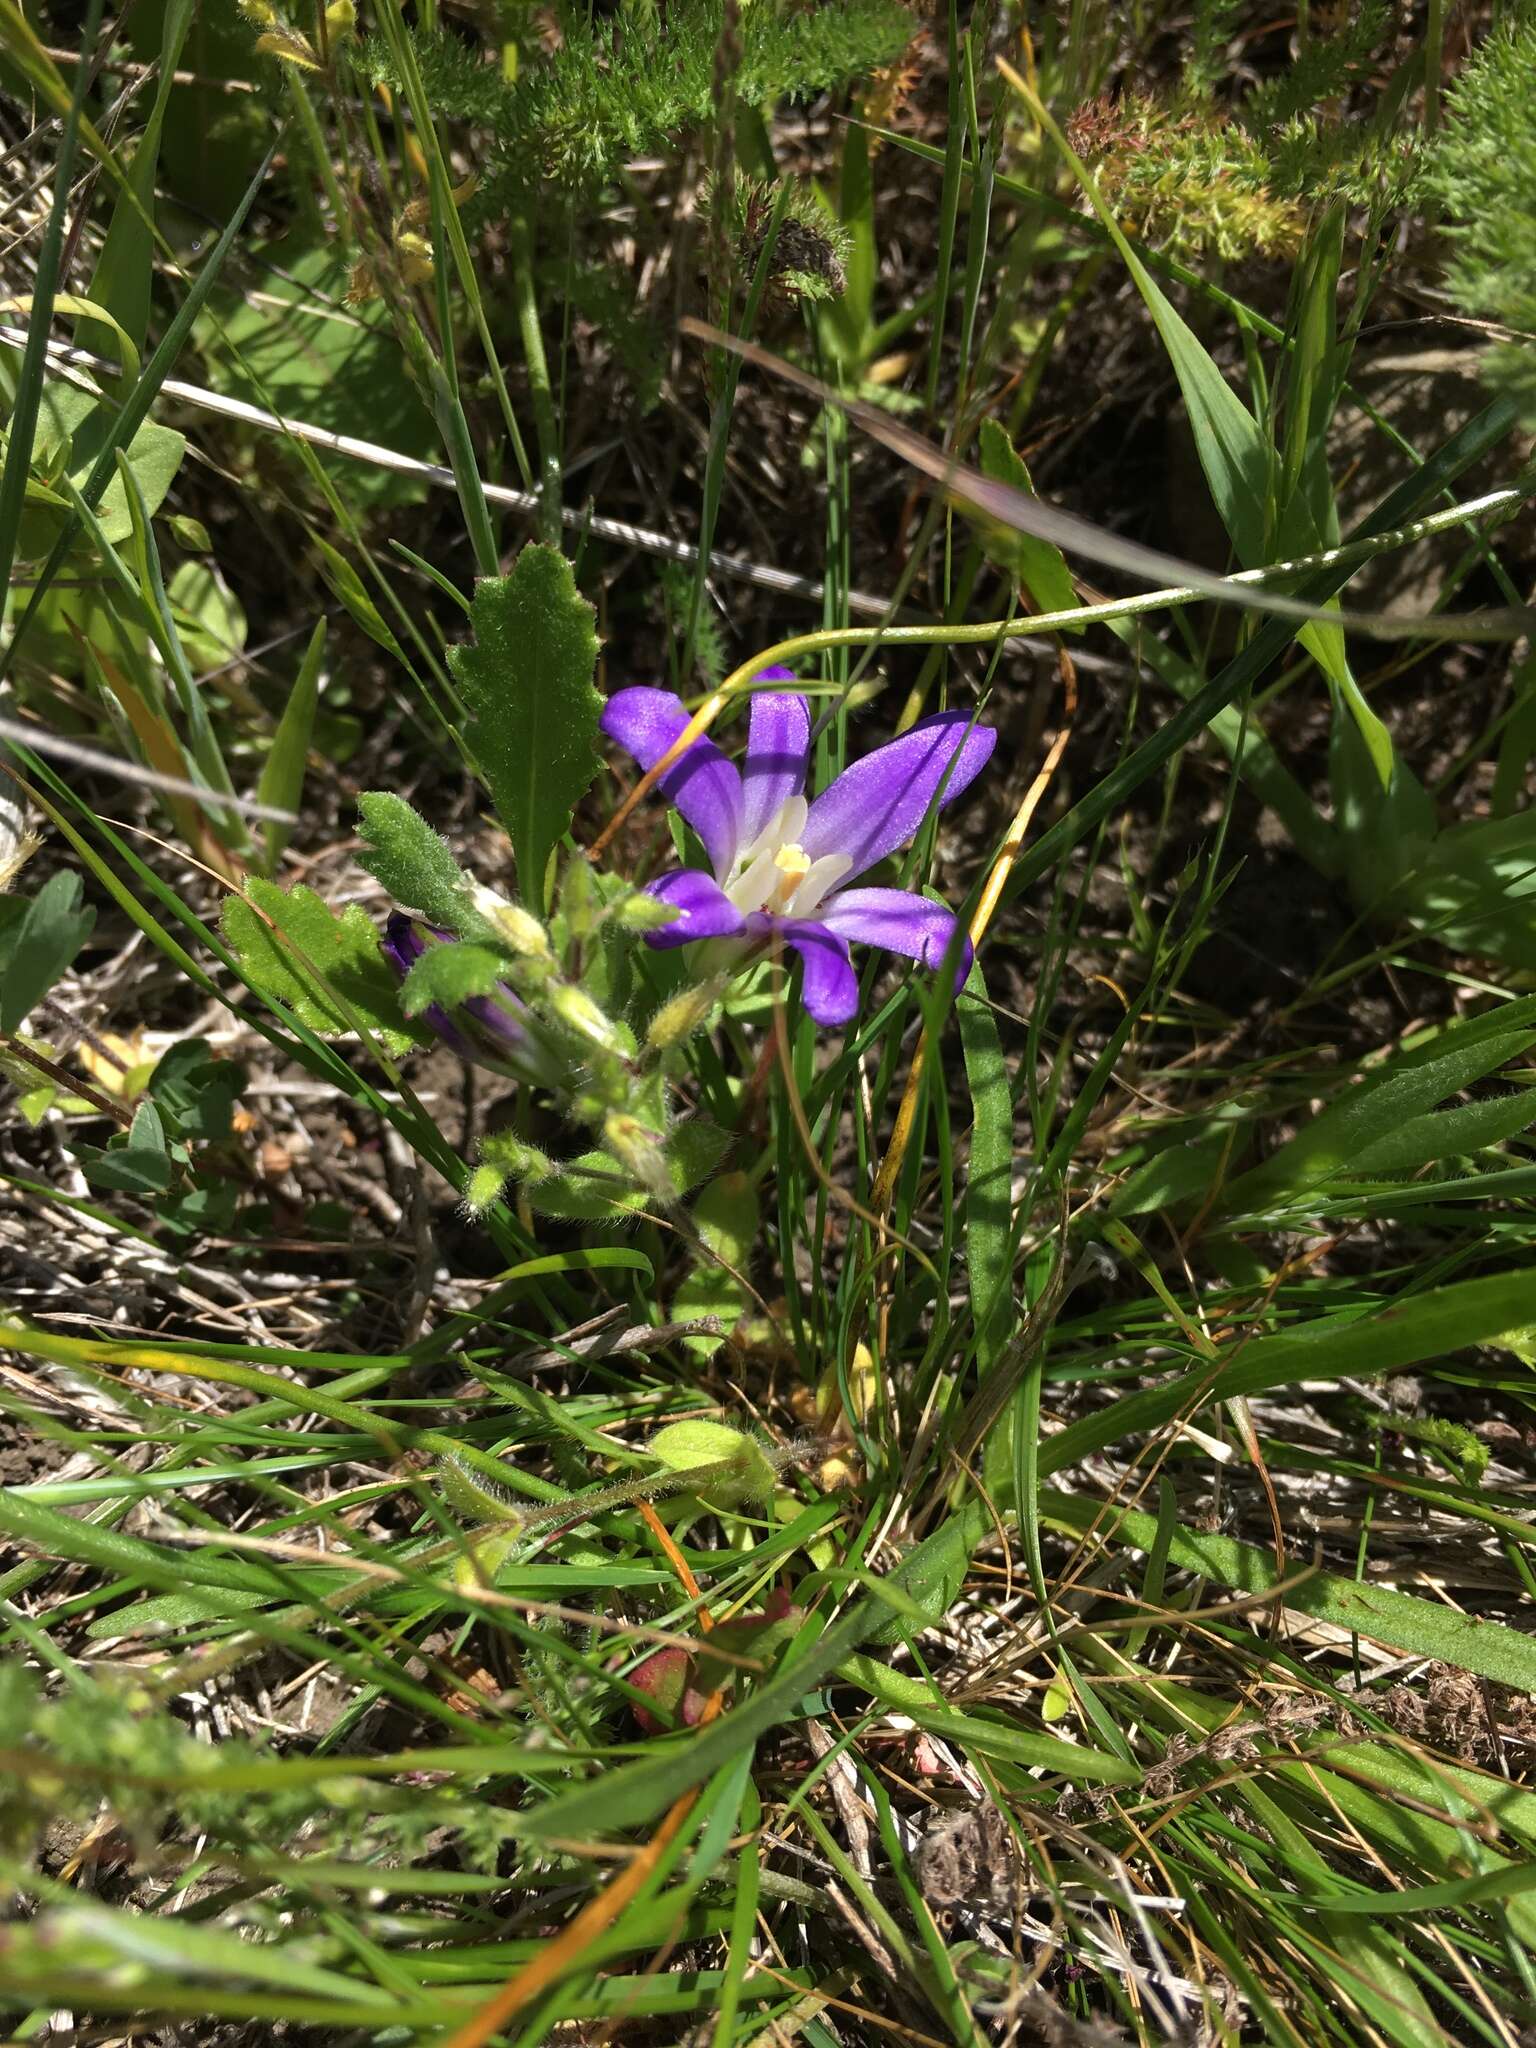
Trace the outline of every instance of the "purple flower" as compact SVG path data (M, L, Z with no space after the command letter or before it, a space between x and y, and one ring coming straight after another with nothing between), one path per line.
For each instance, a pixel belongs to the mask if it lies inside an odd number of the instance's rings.
M760 944L778 935L802 961L805 1008L822 1025L841 1026L857 1009L857 983L849 955L849 941L886 948L932 968L940 965L956 928L954 913L913 892L846 885L915 835L937 799L946 804L972 783L992 753L997 734L957 711L935 714L859 760L808 803L803 792L810 756L810 715L803 695L788 691L753 694L746 751L739 770L709 737L698 737L662 775L657 785L702 840L714 873L682 868L649 884L650 893L680 913L673 922L646 935L649 944L666 949L700 940L743 938ZM640 685L619 691L607 701L601 726L647 769L664 756L690 718L677 695ZM969 970L973 948L965 941L956 986ZM788 669L768 669L768 678L793 680Z
M501 983L496 994L470 997L450 1010L435 1002L426 1007L415 1021L425 1025L459 1058L518 1078L531 1078L534 1061L532 1044L524 1024L524 1006L513 991ZM412 967L432 945L458 943L452 934L397 910L390 913L381 946L385 959L403 984Z

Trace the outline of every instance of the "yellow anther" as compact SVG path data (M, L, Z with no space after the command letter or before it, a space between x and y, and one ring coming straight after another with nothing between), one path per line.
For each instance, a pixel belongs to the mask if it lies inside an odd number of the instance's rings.
M780 846L774 856L774 864L781 878L775 885L772 898L773 908L786 911L801 883L809 872L812 862L798 842Z

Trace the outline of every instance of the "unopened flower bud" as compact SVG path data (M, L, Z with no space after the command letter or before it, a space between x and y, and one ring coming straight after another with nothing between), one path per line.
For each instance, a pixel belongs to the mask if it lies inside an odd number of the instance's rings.
M488 1134L480 1143L480 1163L496 1166L507 1177L522 1183L539 1181L547 1178L555 1169L547 1155L539 1148L509 1131Z
M509 1176L501 1168L483 1163L472 1170L466 1183L463 1196L463 1207L472 1218L481 1219L498 1201Z
M668 1175L666 1161L655 1132L638 1118L622 1112L612 1112L604 1119L603 1138L607 1147L650 1194L665 1201L675 1200L675 1190Z
M573 983L562 982L550 992L547 1000L550 1010L568 1029L608 1052L623 1054L629 1050L617 1026L591 997Z
M502 943L514 954L535 961L550 962L553 956L548 934L540 920L521 905L510 901L484 885L476 884L471 893L473 907L491 926Z
M585 855L577 854L568 864L565 870L560 895L560 908L571 938L580 941L591 934L603 910L591 864Z
M479 1219L496 1203L509 1180L524 1185L536 1185L556 1171L551 1161L539 1148L507 1131L490 1134L481 1141L479 1162L469 1176L463 1198L464 1207L471 1216Z
M674 922L681 914L678 906L667 903L644 890L633 892L613 908L612 914L616 922L627 931L642 933L660 929Z
M851 1435L850 1423L865 1424L869 1418L877 1398L878 1374L869 1348L860 1340L846 1372L846 1402L836 1365L828 1367L818 1383L816 1400L817 1418L822 1428L845 1439Z
M660 1007L653 1017L647 1031L647 1042L654 1050L665 1051L682 1044L706 1023L721 995L723 986L719 977L682 991Z
M556 1087L563 1077L527 1032L527 1008L514 991L501 982L494 993L468 997L449 1008L437 1002L426 1005L417 1019L462 1059L508 1075ZM402 984L430 947L457 945L452 934L395 910L388 919L382 946L384 957Z

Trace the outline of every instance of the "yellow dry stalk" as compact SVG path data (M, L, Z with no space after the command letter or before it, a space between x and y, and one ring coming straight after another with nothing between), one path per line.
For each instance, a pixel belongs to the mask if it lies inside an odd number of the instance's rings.
M973 948L979 952L1004 889L1022 851L1032 819L1050 783L1070 737L1076 704L1075 681L1068 658L1063 652L1063 671L1067 684L1068 700L1064 720L1014 817L985 884L968 930ZM870 1205L883 1219L888 1213L915 1122L917 1102L926 1059L927 1033L926 1026L917 1045L887 1151L874 1185Z

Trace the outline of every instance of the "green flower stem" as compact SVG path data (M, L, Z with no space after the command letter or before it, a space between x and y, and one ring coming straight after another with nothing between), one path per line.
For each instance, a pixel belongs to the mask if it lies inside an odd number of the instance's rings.
M778 642L743 663L725 679L709 702L723 700L748 689L765 667L785 664L804 655L876 641L883 645L991 646L999 641L1028 638L1209 599L1206 592L1186 586L1171 586L1096 605L980 623L897 626L870 625L816 630ZM1452 506L1392 530L1282 563L1236 573L1227 579L1233 586L1263 585L1275 579L1367 560L1455 527L1477 517L1512 513L1531 495L1527 479L1516 485Z
M560 538L561 464L553 391L541 331L533 267L531 228L525 218L517 217L511 223L514 292L520 336L528 375L538 446L540 539L558 547Z
M303 130L318 178L325 191L337 234L347 234L350 216L347 202L336 177L329 150L305 84L291 66L284 64L282 69L290 103Z

